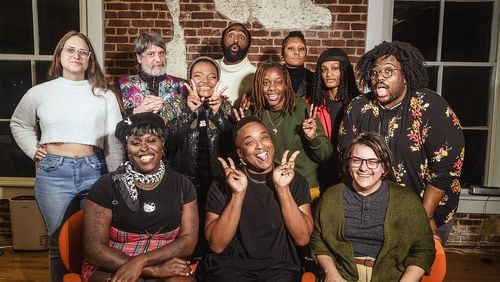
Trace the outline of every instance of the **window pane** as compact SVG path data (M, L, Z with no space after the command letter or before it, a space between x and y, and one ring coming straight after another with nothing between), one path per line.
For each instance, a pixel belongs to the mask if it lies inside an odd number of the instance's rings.
M27 157L20 149L15 142L10 132L9 122L0 122L0 177L31 177L35 176L35 170L34 161Z
M79 30L79 0L67 0L63 1L57 0L38 0L38 4L40 41L40 54L45 55L53 54L56 45L60 38L67 32L71 30Z
M0 98L2 102L0 104L0 119L10 119L11 116L18 102L28 89L32 87L31 70L30 61L0 61L0 83Z
M439 67L435 66L431 66L433 67L427 67L428 74L429 78L429 82L428 87L429 89L434 91L437 92L437 81L438 71Z
M456 113L463 126L488 126L488 111L490 78L492 76L490 67L445 67L443 74L443 85L442 96L445 98Z
M31 0L1 0L0 5L0 53L34 54L32 11Z
M439 1L396 1L394 3L394 9L393 28L392 39L395 40L408 42L419 49L422 53L427 61L436 61L438 32L439 24Z
M464 130L465 144L465 155L464 164L462 169L461 180L463 186L476 185L484 185L485 164L488 133L488 131L474 130Z
M446 1L445 8L443 34L442 61L472 61L487 62L489 59L489 52L491 37L491 27L493 8L493 2L452 2Z
M48 76L48 72L51 64L51 61L36 61L35 64L36 76L36 80L35 84L39 84L43 82L45 82L49 80Z

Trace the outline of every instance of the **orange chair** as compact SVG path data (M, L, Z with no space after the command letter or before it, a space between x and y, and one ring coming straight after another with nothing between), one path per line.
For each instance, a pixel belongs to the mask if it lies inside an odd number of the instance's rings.
M435 238L434 241L435 242L436 254L435 259L431 268L430 275L428 276L423 276L422 281L423 282L441 282L444 280L446 273L446 257L444 249L440 241L441 240L439 240Z
M83 259L83 210L80 210L69 218L68 218L61 228L59 236L59 251L62 261L68 272L63 278L63 282L81 282L80 276ZM311 272L305 272L302 276L301 282L315 282L315 275ZM194 273L198 264L198 261L197 263L190 265Z
M63 282L77 282L81 281L80 275L83 259L83 210L79 210L79 211L66 220L64 224L62 225L59 236L59 251L62 261L68 272L63 278Z

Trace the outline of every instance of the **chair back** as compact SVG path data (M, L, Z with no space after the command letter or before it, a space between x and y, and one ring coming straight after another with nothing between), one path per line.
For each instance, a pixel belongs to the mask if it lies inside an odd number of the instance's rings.
M81 269L83 260L83 210L80 210L68 218L62 226L60 231L59 238L59 251L62 261L68 272L73 273L81 273Z
M435 259L431 268L430 275L426 276L423 276L422 281L423 282L441 282L444 280L446 273L446 257L445 252L440 240L439 240L435 238L434 241L435 242L436 254Z

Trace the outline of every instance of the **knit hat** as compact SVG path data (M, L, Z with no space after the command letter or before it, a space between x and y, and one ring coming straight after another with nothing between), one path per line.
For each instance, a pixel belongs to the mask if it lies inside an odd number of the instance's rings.
M142 113L134 114L119 122L116 127L115 131L115 135L125 146L127 142L127 138L130 134L131 130L137 127L149 125L150 128L157 131L161 138L164 138L165 130L165 123L163 119L159 115L149 112L144 112Z
M188 69L188 74L187 79L189 80L191 79L191 75L192 69L194 66L196 64L201 61L206 61L211 63L216 67L217 71L217 78L220 79L221 73L221 71L219 63L213 59L207 56L202 56L195 58L190 65Z
M321 64L327 61L333 61L350 62L348 57L347 55L342 49L338 48L329 48L321 53L320 57L319 57L317 62L317 66L321 66Z

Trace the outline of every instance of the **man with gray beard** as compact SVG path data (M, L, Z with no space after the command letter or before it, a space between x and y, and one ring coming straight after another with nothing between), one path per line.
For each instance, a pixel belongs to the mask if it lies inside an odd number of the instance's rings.
M166 74L166 66L167 60L165 52L166 44L159 34L153 31L145 31L134 42L133 49L137 62L137 74L121 78L117 82L116 87L121 94L126 116L143 112L151 112L159 114L166 121L171 120L177 116L185 106L185 98L188 92L184 85L186 82L181 78Z

